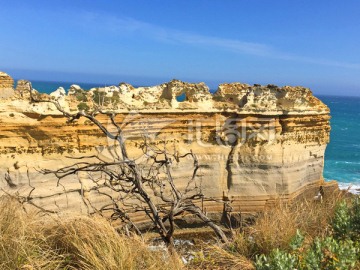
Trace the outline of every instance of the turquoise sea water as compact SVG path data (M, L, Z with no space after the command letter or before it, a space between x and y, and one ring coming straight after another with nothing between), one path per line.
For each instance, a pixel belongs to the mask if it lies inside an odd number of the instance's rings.
M343 187L349 186L351 183L354 191L360 188L360 104L360 97L346 97L320 96L319 98L330 107L331 113L331 131L330 142L327 148L325 158L325 164L324 177L329 180L334 179L340 181Z
M56 90L60 87L62 87L66 90L68 90L72 84L76 84L80 86L81 86L82 89L90 89L94 87L104 86L106 85L102 85L94 83L79 83L59 82L53 82L35 81L31 81L32 85L32 87L40 92L50 94L50 93L55 91Z
M352 184L354 192L355 190L360 188L360 102L360 97L347 97L325 96L318 96L322 101L330 107L331 113L331 128L332 126L330 141L325 154L325 164L324 175L325 179L330 180L334 179L339 181L344 188ZM64 82L46 82L32 81L33 88L34 88L41 92L50 93L54 91L61 86L68 90L71 84ZM84 89L88 89L99 86L99 84L81 83L76 83Z

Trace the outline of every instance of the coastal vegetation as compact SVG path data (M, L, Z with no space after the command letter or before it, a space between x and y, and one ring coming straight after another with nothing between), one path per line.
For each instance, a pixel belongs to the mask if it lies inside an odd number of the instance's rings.
M74 90L74 94L75 96L77 101L82 102L87 102L87 95L86 91L85 91L81 89L76 89Z
M119 92L115 91L113 91L110 97L106 95L106 92L102 92L98 89L97 89L93 91L92 101L97 105L106 106L110 104L118 104L120 101L120 97Z
M350 198L341 192L336 192L320 203L306 200L300 201L290 205L279 202L276 206L269 209L258 217L253 224L236 233L228 245L224 245L220 248L212 246L208 248L195 258L196 265L208 266L211 270L211 264L223 269L233 269L237 266L247 267L249 269L267 270L294 269L360 269L360 238L359 221L360 213L359 209L360 203L359 197ZM248 267L251 261L252 266Z
M359 269L360 230L358 221L360 217L360 201L358 197L349 198L341 192L327 197L322 203L304 200L289 205L280 201L275 205L257 217L253 223L227 232L231 239L225 245L215 241L210 243L197 240L195 250L190 251L177 247L178 252L171 254L164 249L150 247L153 234L146 234L141 238L134 234L128 236L116 230L116 226L100 216L69 218L44 217L45 213L29 208L25 210L19 202L7 196L0 197L0 269L7 269L260 269ZM190 254L192 259L185 262L181 257ZM190 229L187 233L189 239L193 237Z
M81 110L79 111L84 110L86 111L89 110L89 107L86 103L82 102L77 105L78 110Z
M47 269L51 270L58 269L97 269L101 270L110 269L182 269L180 265L169 256L165 259L162 253L150 250L142 239L136 236L130 238L118 233L108 221L100 217L62 218L53 219L40 213L36 213L32 211L26 212L18 202L8 197L2 197L0 203L0 269Z

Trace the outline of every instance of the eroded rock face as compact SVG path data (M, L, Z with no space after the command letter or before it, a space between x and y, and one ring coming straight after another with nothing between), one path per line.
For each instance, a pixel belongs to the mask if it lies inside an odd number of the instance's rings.
M14 84L14 80L7 74L5 73L0 71L0 99L7 99L13 96L14 93L13 88Z
M16 90L15 90L18 95L20 95L21 98L26 99L30 99L30 91L32 88L31 82L27 80L18 80L16 88Z
M225 102L231 104L233 109L245 111L258 111L267 114L271 112L275 112L284 113L289 112L294 114L298 112L300 113L306 111L329 112L328 107L315 97L313 95L310 89L302 87L289 87L291 86L278 87L274 85L269 85L265 86L257 85L251 86L247 84L234 83L230 84L221 84L214 95L214 99L220 104Z
M172 80L171 82L167 83L165 88L163 90L161 97L162 97L169 100L173 100L180 96L184 94L185 101L194 102L205 102L212 99L212 95L210 94L209 89L204 83L197 83L199 84L191 83L185 83L181 81L177 80Z
M100 100L104 109L117 113L116 121L124 125L124 131L129 138L127 142L128 150L134 158L142 154L139 147L144 129L160 143L165 141L181 153L187 152L191 149L198 157L201 167L198 175L202 180L205 195L215 198L232 200L233 211L251 212L263 209L265 205L281 196L286 199L290 199L312 187L317 187L323 183L323 175L324 152L329 139L329 109L306 88L251 85L236 83L220 85L216 93L211 95L206 84L189 84L176 80L156 86L136 88L128 84L123 83L119 85L85 91L79 86L72 86L67 97L61 88L50 95L60 100L62 105L68 112L73 113L79 110L89 110ZM50 209L61 206L72 212L88 212L80 195L85 194L95 204L101 204L105 199L91 191L91 185L86 175L80 175L81 183L73 178L65 179L62 187L56 186L56 181L53 177L40 175L34 168L58 169L75 161L64 157L97 154L107 157L106 147L112 143L104 137L98 128L84 118L72 124L67 124L65 119L51 103L31 104L29 99L19 96L0 103L0 160L0 187L9 192L29 192L27 170L31 172L31 184L37 188L32 194L37 199L39 204ZM191 160L174 165L174 176L178 185L182 186L186 184L185 173L191 165ZM223 205L205 201L205 206L208 212L222 210ZM104 116L99 116L98 120L107 125L110 121ZM185 94L185 101L179 102L176 97ZM21 91L28 90L24 81Z
M1 72L0 70L0 89L9 88L13 89L14 85L14 81L9 75L4 72Z

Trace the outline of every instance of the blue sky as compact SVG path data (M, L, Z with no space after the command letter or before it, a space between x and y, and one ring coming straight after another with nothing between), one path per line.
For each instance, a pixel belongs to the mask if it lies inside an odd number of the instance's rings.
M301 85L309 87L317 94L360 95L360 1L350 1L320 0L316 1L284 0L223 0L163 1L153 0L133 1L40 0L26 1L10 0L6 1L0 0L0 69L19 79L106 83L118 83L124 81L137 85L149 85L168 81L174 78L194 82L204 81L213 89L220 83L238 81L253 84Z

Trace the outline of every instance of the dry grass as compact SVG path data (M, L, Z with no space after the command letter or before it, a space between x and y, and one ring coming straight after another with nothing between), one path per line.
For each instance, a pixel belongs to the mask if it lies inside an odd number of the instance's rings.
M229 252L229 250L225 249L221 246L217 245L206 246L201 252L197 252L195 260L188 266L188 269L192 269L196 270L205 269L218 270L216 269L227 270L234 269L251 270L255 269L253 264L250 259L249 259L244 256L234 252Z
M331 222L336 206L340 200L344 199L344 193L336 192L327 197L322 203L318 202L303 200L290 204L278 201L257 218L254 224L248 227L242 232L236 232L229 244L221 246L215 245L206 248L197 255L192 267L195 269L254 269L251 263L255 259L256 255L265 254L269 254L273 249L278 248L284 250L290 250L289 244L299 229L305 237L305 245L310 244L314 238L318 237L322 238L331 234Z
M344 199L342 193L336 192L327 197L322 203L313 201L302 200L291 204L284 203L279 200L276 204L268 209L256 220L255 224L246 230L246 236L243 234L238 235L234 241L237 250L240 250L248 256L255 253L263 253L268 254L272 249L279 248L285 250L289 249L289 244L291 240L295 235L297 230L300 230L302 234L306 237L305 241L310 243L316 237L325 237L331 233L331 227L330 223L336 206L340 200Z
M13 200L7 197L0 197L0 269L59 269L62 265L63 258L54 251L49 248L44 232L44 227L39 225L38 220L34 217L33 213L28 214L24 212L20 204Z
M106 220L98 218L87 218L83 217L58 224L51 228L50 241L54 244L65 254L69 254L69 259L74 268L87 269L91 270L96 269L100 270L121 269L160 269L165 267L165 269L181 269L181 264L175 259L161 252L150 251L142 240L137 237L128 238L116 232L115 230Z
M2 197L0 201L0 269L92 269L106 270L117 269L182 269L182 264L175 258L159 252L150 251L142 240L136 237L128 238L117 233L114 229L106 220L98 218L81 218L43 223L43 220L50 220L47 218L41 217L33 213L27 214L16 201Z
M27 214L17 202L3 196L0 200L0 269L97 269L101 270L122 269L184 269L183 265L178 259L160 252L150 251L144 241L137 237L128 238L116 232L114 228L105 220L100 218L83 218L49 221L48 217L41 217L32 213ZM330 223L336 205L343 197L338 193L330 196L321 203L305 201L298 202L291 205L279 201L272 207L268 209L256 220L255 224L249 227L243 233L238 233L228 245L206 245L196 257L196 261L186 268L193 269L254 269L252 262L256 254L267 254L276 247L285 250L289 249L289 243L298 228L305 236L308 244L316 237L323 237L331 234Z

